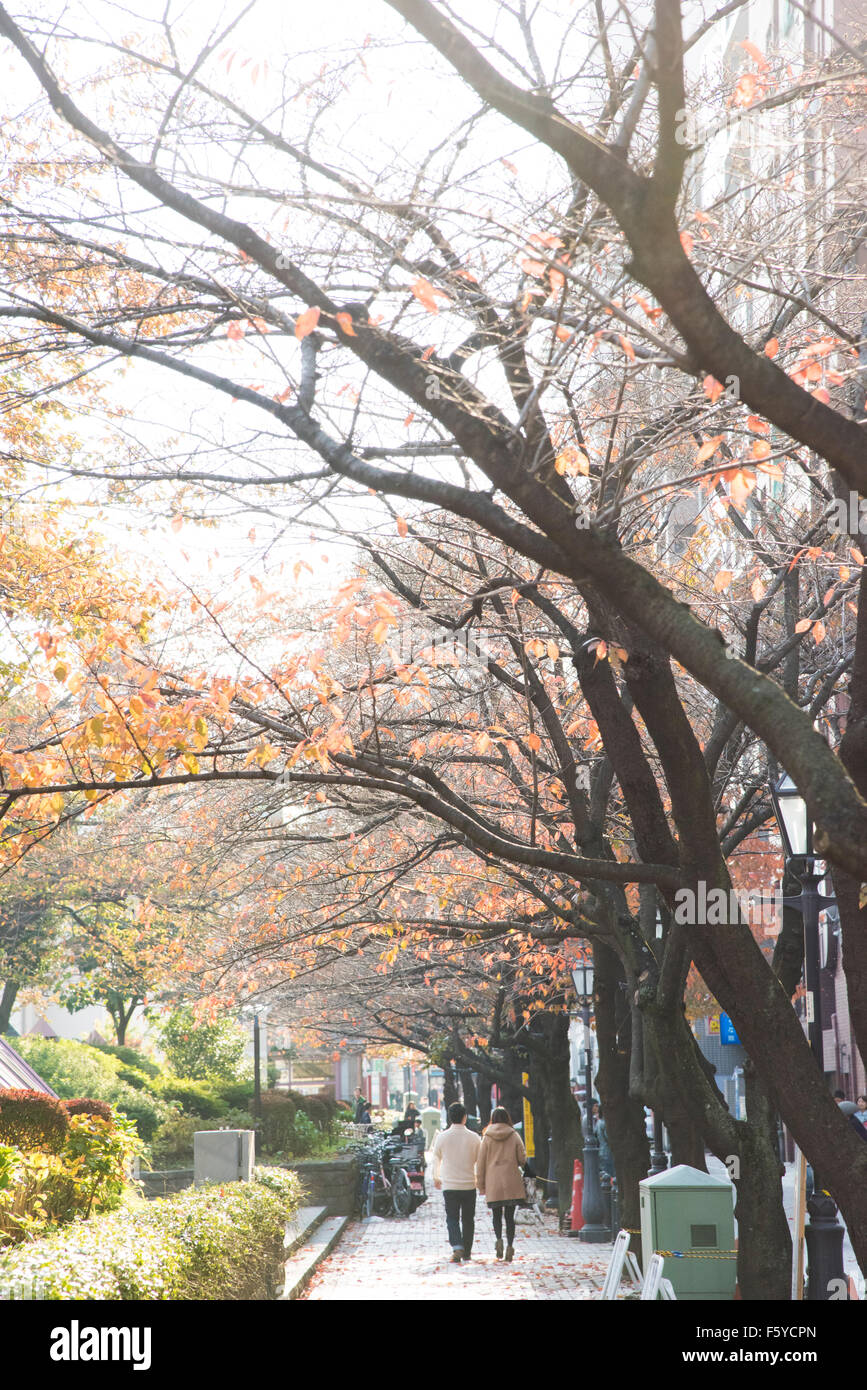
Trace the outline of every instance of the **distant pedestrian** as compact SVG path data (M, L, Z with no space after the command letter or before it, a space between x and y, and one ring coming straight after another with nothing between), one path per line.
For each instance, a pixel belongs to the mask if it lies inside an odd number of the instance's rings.
M857 1112L848 1118L851 1125L860 1137L867 1141L867 1126L860 1121Z
M405 1123L406 1121L412 1122L413 1126L420 1117L420 1113L412 1100L407 1104L403 1119Z
M858 1095L857 1102L857 1108L853 1113L857 1121L861 1123L862 1127L867 1128L867 1095Z
M843 1115L850 1116L857 1112L858 1107L854 1102L846 1100L843 1090L838 1089L834 1091L834 1098Z
M598 1141L599 1163L600 1173L609 1177L613 1177L615 1172L613 1153L610 1147L605 1119L603 1118L602 1109L598 1102L594 1102L593 1112L594 1131Z
M476 1168L477 1185L479 1193L484 1195L491 1214L496 1242L496 1258L503 1258L503 1223L505 1219L506 1238L505 1259L510 1263L514 1257L515 1213L517 1203L524 1200L525 1192L521 1169L527 1160L523 1142L513 1127L509 1113L504 1107L498 1107L492 1112L491 1122L484 1132Z
M368 1104L360 1088L356 1087L354 1092L355 1120L356 1123L361 1123L360 1116L362 1109Z
M366 1100L362 1100L356 1114L356 1123L368 1126L372 1124L372 1120L370 1111L369 1104Z
M473 1246L476 1199L476 1185L475 1166L482 1142L478 1136L466 1128L467 1111L461 1103L455 1102L448 1109L449 1128L436 1136L432 1150L434 1187L443 1191L449 1244L452 1248L452 1262L470 1261Z

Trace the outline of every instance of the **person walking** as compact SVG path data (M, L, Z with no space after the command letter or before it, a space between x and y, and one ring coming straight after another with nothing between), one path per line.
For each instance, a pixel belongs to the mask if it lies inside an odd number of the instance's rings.
M517 1202L524 1200L525 1192L521 1169L527 1160L523 1142L513 1127L509 1113L504 1107L498 1107L492 1112L490 1124L484 1132L476 1168L477 1190L485 1196L492 1218L496 1243L496 1258L503 1258L503 1223L505 1219L506 1239L505 1260L510 1263L514 1257L515 1213Z
M445 1205L448 1239L452 1247L452 1263L470 1262L474 1237L476 1194L475 1166L482 1143L479 1136L466 1128L467 1111L461 1103L455 1102L448 1109L449 1128L436 1135L432 1151L434 1187L443 1191Z

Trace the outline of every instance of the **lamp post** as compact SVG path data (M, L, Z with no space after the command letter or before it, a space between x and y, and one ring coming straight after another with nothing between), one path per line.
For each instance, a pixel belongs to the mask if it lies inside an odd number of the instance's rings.
M801 892L783 897L783 904L798 911L802 915L804 934L804 954L805 1004L809 1042L820 1072L824 1076L823 1024L821 1006L819 938L819 914L836 900L818 891L825 874L817 872L813 846L813 828L804 799L787 773L771 787L771 795L783 845L785 870L800 883ZM814 1171L814 1191L807 1205L810 1220L805 1230L808 1259L808 1301L824 1301L830 1299L830 1289L842 1287L836 1280L845 1281L842 1247L844 1231L837 1219L837 1206L829 1194L822 1191L818 1175Z
M585 1045L585 1100L583 1157L584 1177L582 1208L583 1225L578 1238L585 1243L607 1243L611 1238L611 1233L604 1225L605 1208L600 1182L598 1139L594 1130L592 1114L592 1070L590 1044L590 1012L594 994L594 969L591 958L588 954L572 972L573 983L581 1008Z
M261 1130L262 1116L261 1093L261 1051L260 1018L265 1019L270 1009L270 1005L251 1005L242 1007L242 1015L252 1019L253 1029L254 1094L253 1103L253 1113L259 1130ZM266 1043L266 1074L267 1072L267 1041Z

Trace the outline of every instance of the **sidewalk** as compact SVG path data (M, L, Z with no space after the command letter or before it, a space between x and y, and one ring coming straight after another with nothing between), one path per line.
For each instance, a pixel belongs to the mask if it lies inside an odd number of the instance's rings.
M611 1255L611 1245L586 1245L558 1234L556 1216L518 1211L514 1261L510 1264L495 1259L492 1224L483 1198L477 1200L475 1244L471 1263L451 1264L441 1192L433 1191L421 1208L408 1219L372 1217L352 1224L331 1256L320 1266L304 1296L310 1300L390 1301L585 1300L598 1297Z

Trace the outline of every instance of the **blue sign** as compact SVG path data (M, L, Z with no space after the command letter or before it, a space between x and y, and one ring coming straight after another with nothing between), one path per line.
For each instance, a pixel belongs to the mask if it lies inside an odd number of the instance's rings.
M720 1043L723 1045L740 1045L740 1040L728 1015L724 1013L720 1013Z

